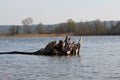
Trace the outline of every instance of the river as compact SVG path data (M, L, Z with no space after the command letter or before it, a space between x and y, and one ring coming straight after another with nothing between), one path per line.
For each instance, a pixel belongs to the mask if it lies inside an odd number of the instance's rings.
M120 80L120 36L83 36L83 42L81 47L80 56L46 56L26 55L14 54L12 55L8 54L4 54L0 55L0 80ZM40 49L40 48L44 48L47 43L53 40L59 41L60 39L64 39L64 37L32 37L10 38L2 38L1 36L0 41L0 52L18 51L33 52ZM77 42L79 38L79 37L72 36L71 39L72 41Z

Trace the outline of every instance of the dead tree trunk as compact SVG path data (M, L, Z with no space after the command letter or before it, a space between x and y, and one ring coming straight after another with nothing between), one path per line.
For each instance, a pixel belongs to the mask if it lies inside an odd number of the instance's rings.
M30 52L32 53L28 52L20 52L16 51L10 52L2 52L4 53L1 52L0 54L20 54L35 55L79 55L80 51L79 53L82 41L82 38L79 39L81 40L77 41L79 42L75 44L75 43L70 41L70 37L69 39L67 35L65 40L59 40L59 43L58 43L55 41L49 42L46 46L46 47L39 50L35 52Z

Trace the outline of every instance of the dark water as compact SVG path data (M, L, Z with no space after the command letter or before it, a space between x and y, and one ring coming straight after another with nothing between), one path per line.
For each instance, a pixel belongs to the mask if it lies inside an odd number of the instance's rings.
M120 36L87 36L89 37L84 36L80 54L80 57L76 56L66 56L56 57L43 56L27 55L17 55L19 54L14 55L10 55L4 54L5 55L0 55L0 80L120 80ZM54 40L65 39L62 37L55 37L51 38L47 37L48 38L0 38L0 52L12 51L16 50L17 51L26 51L31 52L38 50L46 45L49 41ZM72 37L72 40L76 42L78 41L79 37Z

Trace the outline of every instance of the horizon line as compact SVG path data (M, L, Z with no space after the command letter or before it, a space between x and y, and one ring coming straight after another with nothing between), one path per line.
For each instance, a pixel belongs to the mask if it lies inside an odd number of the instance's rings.
M91 20L81 21L83 20L79 21L76 21L72 19L75 23L84 22L90 22L94 21L99 20L102 22L107 21L105 22L116 21L116 22L120 21L120 20L103 20L99 19ZM30 25L36 25L40 23L42 23L44 25L54 25L63 23L67 23L67 21L65 22L66 21L62 22L55 23L51 23L47 24L49 23L44 24L41 22L37 23L33 23ZM0 24L0 26L3 25L21 25L22 26L24 24ZM67 18L67 20L68 20L68 19Z

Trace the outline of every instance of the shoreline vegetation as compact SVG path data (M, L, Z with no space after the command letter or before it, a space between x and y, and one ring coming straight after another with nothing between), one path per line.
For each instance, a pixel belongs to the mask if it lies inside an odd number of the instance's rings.
M109 23L105 21L100 21L99 19L94 21L84 22L76 22L71 19L68 19L67 22L63 23L61 23L53 25L45 25L41 23L40 23L36 25L32 25L33 19L31 18L27 18L22 21L23 26L22 24L22 26L18 25L11 25L6 32L0 32L0 38L1 36L6 37L49 37L66 36L111 36L120 35L120 21L114 22L109 22Z
M0 35L0 37L59 37L64 36L62 37L69 36L76 36L73 34L17 34L15 35Z
M118 35L77 35L70 33L65 33L63 34L23 34L9 35L0 35L0 37L59 37L72 36L120 36Z

